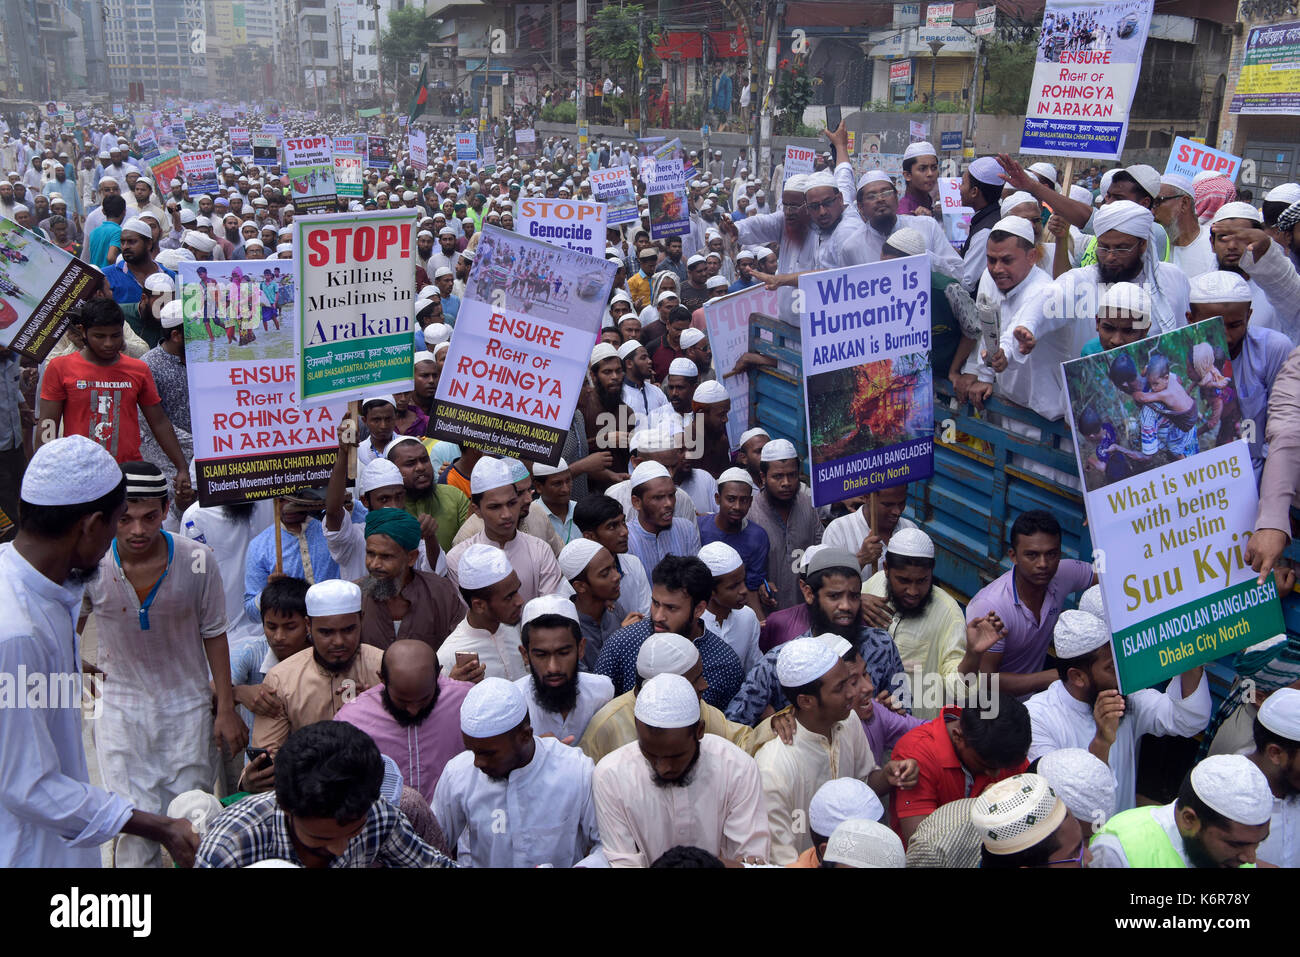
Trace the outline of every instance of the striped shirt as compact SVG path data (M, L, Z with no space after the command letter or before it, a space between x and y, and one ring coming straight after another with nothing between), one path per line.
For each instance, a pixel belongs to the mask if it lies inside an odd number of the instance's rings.
M653 534L644 528L636 515L628 522L628 551L639 559L646 570L651 573L661 560L668 555L688 557L697 555L701 547L699 530L694 521L674 516L671 527L657 534Z

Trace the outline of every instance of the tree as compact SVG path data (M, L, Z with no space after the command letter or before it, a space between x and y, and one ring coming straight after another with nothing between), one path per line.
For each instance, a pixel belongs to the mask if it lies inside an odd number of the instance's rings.
M397 90L399 79L407 73L407 65L412 62L422 62L430 44L436 40L436 24L432 18L426 16L421 8L408 7L390 11L388 17L389 29L381 33L380 44L383 59L382 72L388 82Z
M638 4L623 6L606 5L596 10L587 31L588 54L589 62L602 61L610 67L616 81L631 91L632 102L639 102L641 94L637 66L638 55L642 55L639 40L639 22L644 13L644 6ZM656 30L652 27L647 29L646 47L644 53L644 70L648 71L659 62L652 51L656 38Z
M986 56L980 98L977 107L979 111L1001 115L1023 115L1027 107L1036 53L1036 42L996 42L987 44L985 48Z

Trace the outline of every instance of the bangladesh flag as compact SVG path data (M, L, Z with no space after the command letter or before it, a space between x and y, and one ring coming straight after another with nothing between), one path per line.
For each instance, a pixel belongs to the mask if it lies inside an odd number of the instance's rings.
M409 110L408 126L414 122L426 109L429 96L429 88L427 82L427 65L422 67L417 87L413 96Z

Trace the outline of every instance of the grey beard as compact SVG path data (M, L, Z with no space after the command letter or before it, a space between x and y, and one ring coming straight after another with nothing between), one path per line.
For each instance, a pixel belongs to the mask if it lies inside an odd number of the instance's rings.
M400 589L397 580L389 578L376 578L368 574L359 584L364 594L378 602L383 602L396 597Z

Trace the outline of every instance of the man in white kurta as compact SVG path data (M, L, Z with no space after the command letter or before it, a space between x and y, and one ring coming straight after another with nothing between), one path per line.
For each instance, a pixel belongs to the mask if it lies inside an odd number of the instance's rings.
M647 867L675 845L695 846L724 859L764 858L768 856L770 841L760 775L754 760L736 745L716 735L703 733L698 694L689 681L677 674L661 674L645 681L635 700L637 739L607 754L596 767L591 784L605 856L612 867ZM694 761L677 767L646 754L659 752L666 734L676 747L676 735L697 740Z
M437 657L443 671L449 673L457 664L457 653L477 655L479 663L485 668L485 676L513 681L525 676L527 669L520 650L520 619L524 602L519 598L520 580L507 554L500 549L483 543L472 543L464 552L459 586L467 601L467 614L439 647ZM543 545L553 562L550 550Z
M1083 611L1062 611L1052 634L1058 660L1077 664L1069 669L1069 683L1058 680L1025 702L1031 718L1032 736L1028 757L1031 762L1047 753L1064 748L1082 748L1100 756L1111 725L1093 716L1099 695L1117 695L1109 628L1099 619ZM1128 810L1136 805L1137 744L1143 734L1193 736L1205 729L1211 716L1211 694L1202 668L1197 668L1169 682L1167 690L1143 689L1125 696L1123 710L1104 758L1116 776L1116 811Z
M1264 745L1248 757L1265 774L1274 798L1269 835L1259 846L1258 855L1260 860L1285 868L1300 868L1300 774L1296 770L1300 762L1300 689L1282 688L1270 694L1260 706L1257 718L1260 737L1264 739Z
M556 739L536 737L530 725L528 708L520 689L500 679L485 679L474 687L462 703L460 722L467 749L447 763L434 793L431 810L449 840L456 844L458 864L473 867L572 867L591 853L600 843L591 786L594 763L580 749L564 745ZM476 750L487 748L486 759L494 763L480 770Z

